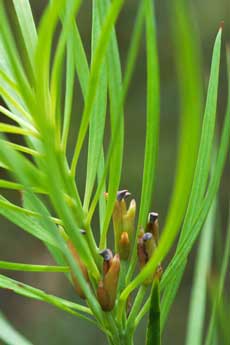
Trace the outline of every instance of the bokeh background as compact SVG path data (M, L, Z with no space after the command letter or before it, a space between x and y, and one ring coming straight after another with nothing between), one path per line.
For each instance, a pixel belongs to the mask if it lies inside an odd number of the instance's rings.
M171 24L173 20L170 8L173 0L156 0L156 16L160 66L161 88L161 114L160 145L158 162L156 186L153 201L153 210L160 212L160 224L164 224L172 189L176 159L179 109L179 99L174 61L175 51L171 35ZM10 292L0 290L0 307L13 325L32 341L36 345L70 345L107 344L102 333L84 321L75 318L46 304L15 295ZM144 44L142 43L135 72L125 107L125 144L124 161L121 188L128 188L138 200L140 195L143 163L143 157L145 130L145 60ZM225 21L224 30L219 93L218 116L218 127L221 127L226 101L226 85L224 49L224 45L230 38L230 2L226 0L191 0L194 25L196 25L201 44L202 62L202 76L205 90L208 78L213 44L220 21ZM1 217L0 259L38 264L54 263L41 243L14 226ZM180 345L185 343L186 326L196 251L196 246L188 259L188 266L180 288L170 314L164 336L163 344L171 345L175 344ZM71 299L77 300L73 290L61 273L23 273L3 272L14 278L43 289L48 292ZM117 32L120 51L123 63L125 59L138 3L138 0L127 0L117 25ZM85 0L78 17L79 27L86 50L90 55L91 11L91 1ZM226 166L219 194L222 224L224 229L226 220L229 181L228 178L229 170ZM74 141L82 107L82 101L78 93L80 87L76 84L76 100L78 115L74 117L71 141ZM37 24L47 3L45 0L30 0L32 10ZM78 174L78 181L81 191L84 192L86 150L82 154L82 163L79 167ZM145 329L143 321L136 335L136 344L140 345L144 343ZM18 199L19 195L8 193L9 198ZM215 270L215 254L213 260L213 270ZM11 1L5 0L6 8Z

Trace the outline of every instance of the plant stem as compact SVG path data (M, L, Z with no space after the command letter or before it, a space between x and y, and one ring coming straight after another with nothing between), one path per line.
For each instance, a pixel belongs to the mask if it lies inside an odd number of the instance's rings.
M109 337L108 336L108 341L110 345L133 345L133 337L128 334L129 333L123 333L125 334L121 334L117 337L119 338L111 337L113 338Z
M141 286L139 289L133 305L129 316L127 326L131 333L132 333L132 331L135 326L135 320L142 303L144 296L146 292L146 286L142 285Z

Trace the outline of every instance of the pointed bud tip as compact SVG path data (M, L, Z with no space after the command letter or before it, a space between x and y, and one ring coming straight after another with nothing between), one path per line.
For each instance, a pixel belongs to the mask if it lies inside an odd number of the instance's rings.
M152 223L153 223L158 219L159 215L158 213L154 212L150 212L149 215L149 222Z
M104 259L106 261L110 261L112 258L113 257L112 252L110 249L105 249L101 251L100 250L99 255L101 255Z
M136 210L136 203L135 199L132 199L130 203L129 210L132 209Z
M117 194L117 201L121 201L121 200L126 198L127 197L131 195L132 194L127 191L129 190L120 190L122 191L118 191Z
M132 199L129 206L127 213L127 216L130 217L135 217L136 209L136 203L135 199Z
M122 245L123 244L129 243L129 236L127 232L122 232L120 241Z
M114 270L115 266L118 270L120 266L120 255L119 254L115 254L113 258L112 264L111 267L113 267Z

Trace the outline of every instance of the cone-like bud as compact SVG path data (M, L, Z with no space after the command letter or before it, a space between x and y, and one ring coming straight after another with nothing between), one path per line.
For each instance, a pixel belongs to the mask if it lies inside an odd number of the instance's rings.
M103 265L103 274L105 275L108 271L111 265L113 259L113 255L111 250L109 249L104 249L106 250L102 250L99 254L104 258Z
M146 232L142 229L140 232L138 239L137 246L137 252L139 260L140 268L142 269L152 256L158 244L159 238L159 230L158 213L154 212L150 212L152 213L149 213L149 217L148 222L146 226ZM144 284L151 284L154 277L158 279L160 279L163 271L162 268L161 264L159 264L157 270L149 277L144 281Z
M106 290L105 290L103 281L100 281L98 286L97 293L97 298L101 306L102 310L106 311L110 311L109 306L109 296Z
M119 194L115 203L113 213L113 218L112 216L113 222L114 235L115 243L115 250L117 250L120 237L121 234L123 230L123 216L126 212L126 204L124 198L120 199L122 194L121 195Z
M151 232L146 232L145 234L143 230L141 230L138 239L137 248L137 252L139 260L140 267L141 269L144 267L151 257L156 247L156 244L153 236ZM154 276L154 274L153 274L149 276L144 282L145 285L151 284Z
M89 282L89 278L87 269L85 265L81 259L76 249L70 240L68 240L67 243L68 246L75 260L75 261L79 267L86 281ZM85 299L86 298L84 292L81 287L76 276L72 270L71 271L71 275L74 286L75 289L78 295L83 299Z
M122 222L123 224L123 228L122 230L128 233L129 236L133 236L132 235L134 231L134 227L136 210L136 203L134 199L132 199L130 203L129 209L127 211L123 216Z
M156 246L152 233L148 232L143 235L143 241L146 254L148 258L148 260L150 259L153 253L155 248L156 248Z
M75 261L80 269L86 281L89 282L89 278L87 269L85 265L81 259L76 249L62 226L59 226L59 230L61 235L66 242L75 260ZM81 287L76 276L72 270L70 271L72 280L76 293L83 299L85 299L85 295L84 292ZM86 232L85 230L84 230L80 230L80 233L85 236Z
M144 234L144 230L142 229L141 229L138 237L137 246L137 253L139 261L140 266L141 270L145 265L147 263L148 259L147 252L146 254L143 238Z
M118 191L117 196L117 200L116 200L113 212L113 223L115 243L115 249L119 252L121 259L127 260L128 259L133 235L136 209L136 203L134 199L130 203L128 210L127 211L126 198L131 195L127 190L121 190L123 191ZM128 251L126 255L124 252L124 246L119 244L125 242L125 238L127 246L126 249ZM121 235L126 232L129 235Z
M152 233L148 232L144 234L143 237L144 250L146 254L147 260L148 262L151 257L153 253L156 246L155 243ZM152 283L154 274L151 274L144 282L145 285L148 285Z
M130 245L129 236L127 232L122 232L121 237L119 243L119 250L120 258L123 260L127 260L129 256L130 252Z
M102 309L105 311L111 311L113 308L115 304L117 292L117 287L119 278L120 266L120 259L118 254L116 254L112 259L109 269L104 276L103 280L99 282L99 285L97 291L97 297Z

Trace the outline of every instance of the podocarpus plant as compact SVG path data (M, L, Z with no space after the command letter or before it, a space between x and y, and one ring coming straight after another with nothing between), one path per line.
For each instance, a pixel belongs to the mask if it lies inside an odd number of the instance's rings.
M173 24L173 36L177 52L176 61L181 99L181 116L176 175L169 211L159 239L158 228L158 214L151 207L158 147L159 119L159 72L153 0L140 0L123 76L115 30L115 23L124 4L123 0L92 0L92 37L90 65L88 63L77 25L77 15L81 4L80 0L68 0L49 1L37 29L36 29L28 0L0 1L0 92L5 105L0 107L1 113L12 120L14 124L1 123L0 156L1 167L6 171L7 178L0 180L1 188L19 190L22 195L22 205L17 205L4 197L0 196L0 213L21 228L42 241L56 262L58 266L46 266L14 263L0 261L0 268L28 271L63 272L82 300L82 305L60 298L5 276L0 275L0 287L10 289L19 294L46 302L98 326L105 334L110 344L133 344L133 335L143 316L149 312L146 344L160 344L163 327L183 274L188 256L205 220L218 189L229 143L230 123L230 111L228 106L220 141L217 147L211 176L210 173L215 127L222 27L218 32L214 46L204 116L201 117L202 101L201 78L197 40L182 0L172 2ZM124 103L135 65L141 34L145 30L146 60L146 134L141 199L138 208L134 199L128 204L129 191L119 189L121 176L124 136ZM78 78L84 101L84 106L73 152L70 161L66 156L73 105L73 92L76 78ZM79 157L88 133L88 154L85 193L82 201L79 195L79 187L76 181ZM6 327L6 322L2 317L0 335L6 343L29 344L26 340ZM180 230L180 235L175 254L162 274L161 263L170 250ZM91 220L99 205L100 241L96 244ZM107 109L110 117L111 133L108 148L104 153L103 142ZM114 230L114 246L108 249L107 236L111 222ZM23 135L24 141L17 145L3 133ZM10 6L14 17L14 23L10 25L5 6ZM61 28L54 46L58 23Z

